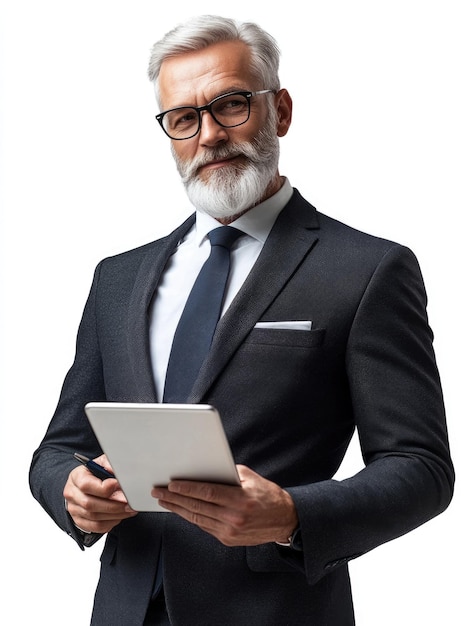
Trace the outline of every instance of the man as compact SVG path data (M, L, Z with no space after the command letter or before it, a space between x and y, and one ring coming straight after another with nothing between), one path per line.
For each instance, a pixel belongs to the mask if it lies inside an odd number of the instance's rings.
M31 491L53 518L83 548L107 533L92 620L93 624L257 625L306 624L344 626L354 623L347 561L407 532L443 511L451 500L454 476L448 448L443 402L426 313L426 296L416 258L407 248L360 232L318 213L278 171L278 139L289 131L292 106L290 96L278 83L278 50L272 37L253 24L239 24L224 18L205 16L178 27L154 46L149 67L161 112L156 118L169 138L177 166L196 213L166 238L99 263L79 331L75 361L65 380L57 410L31 465ZM114 478L102 481L74 461L73 452L79 451L111 469L90 429L82 408L88 401L167 402L166 392L180 376L169 368L174 337L191 290L210 251L208 233L224 224L242 232L230 251L231 269L220 319L207 357L185 396L184 402L213 404L219 411L238 467L241 487L178 480L151 493L170 514L133 512ZM366 467L348 480L333 481L356 426ZM196 335L204 319L193 319Z

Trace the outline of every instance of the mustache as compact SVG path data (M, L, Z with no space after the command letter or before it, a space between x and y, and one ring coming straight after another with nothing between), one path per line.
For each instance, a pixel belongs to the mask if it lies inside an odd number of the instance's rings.
M250 161L256 160L256 152L252 144L248 142L230 146L226 145L212 148L207 148L205 152L188 162L183 162L179 159L176 159L183 184L194 178L200 168L212 162L220 160L224 160L240 156L246 157Z

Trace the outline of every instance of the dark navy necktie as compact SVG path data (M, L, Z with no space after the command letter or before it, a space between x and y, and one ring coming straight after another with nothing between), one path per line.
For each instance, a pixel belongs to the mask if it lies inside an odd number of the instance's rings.
M164 402L175 403L186 403L201 366L209 351L216 326L220 317L225 290L230 268L230 251L233 244L243 233L235 228L224 226L215 229L208 234L211 245L211 254L201 269L188 298L176 330L170 354L164 390Z

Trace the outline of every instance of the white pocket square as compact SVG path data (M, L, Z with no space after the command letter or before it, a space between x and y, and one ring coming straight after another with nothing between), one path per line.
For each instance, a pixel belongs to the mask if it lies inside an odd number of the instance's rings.
M312 329L312 321L271 321L269 322L260 322L256 323L254 328L263 329L278 329L293 330L308 331Z

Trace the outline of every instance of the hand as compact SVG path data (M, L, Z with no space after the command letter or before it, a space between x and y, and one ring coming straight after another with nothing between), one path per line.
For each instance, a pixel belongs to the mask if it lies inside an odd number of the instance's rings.
M103 481L92 474L85 466L81 465L71 471L64 489L63 493L68 511L77 527L83 531L103 534L108 532L122 520L137 515L129 506L117 480L112 477ZM95 461L110 471L113 471L106 456L101 454Z
M291 497L285 490L245 466L237 465L242 487L192 481L177 480L170 482L167 488L157 487L152 490L152 496L158 499L160 505L201 528L215 537L226 546L248 546L277 541L286 541L298 524L297 513Z

